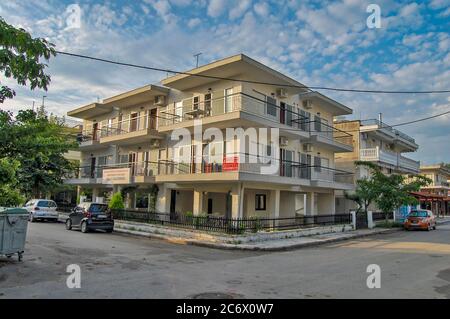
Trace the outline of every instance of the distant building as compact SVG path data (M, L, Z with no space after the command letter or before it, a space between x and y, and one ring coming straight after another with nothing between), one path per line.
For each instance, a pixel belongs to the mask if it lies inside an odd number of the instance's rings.
M406 134L397 130L382 122L381 115L379 119L340 121L334 123L335 128L344 132L351 134L348 143L353 144L353 152L335 153L335 164L337 169L346 170L354 173L354 182L362 178L369 176L369 170L364 167L357 167L354 161L366 161L376 164L384 174L409 174L414 175L420 173L420 162L409 158L403 155L404 153L417 151L418 146L414 139ZM336 211L340 213L347 212L352 209L356 208L354 202L346 199L343 192L336 193ZM376 210L376 206L371 208Z
M421 188L420 192L412 194L420 201L421 208L431 210L438 215L450 215L450 169L443 164L436 164L434 165L424 165L420 167L420 174L432 180L430 185Z

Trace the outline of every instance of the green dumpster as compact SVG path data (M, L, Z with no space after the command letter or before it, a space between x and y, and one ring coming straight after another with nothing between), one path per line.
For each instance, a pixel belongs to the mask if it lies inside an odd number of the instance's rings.
M20 208L0 208L0 255L5 255L9 258L17 252L19 261L21 261L24 250L28 221L28 214L27 210Z

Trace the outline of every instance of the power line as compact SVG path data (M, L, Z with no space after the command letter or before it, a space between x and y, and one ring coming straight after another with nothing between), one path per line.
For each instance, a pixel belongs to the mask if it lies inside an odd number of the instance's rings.
M386 128L390 128L394 127L407 125L416 123L432 119L443 116L449 114L450 114L450 110L448 111L431 116L411 121L398 123L393 125L388 125L385 123L381 122L382 125L383 126L375 130L380 130ZM342 133L359 132L360 132L360 129L356 130L354 130L342 131ZM319 131L322 133L332 133L336 130L340 132L339 128L334 130L328 131ZM296 131L305 131L301 129L297 129L293 128L294 129L285 129L283 130ZM312 121L308 123L311 123L316 121Z
M232 78L198 74L187 72L141 65L116 61L84 55L60 51L56 51L58 54L92 60L107 63L123 66L155 71L169 73L199 77L220 80L236 81L255 84L276 86L281 87L287 87L307 89L336 91L343 92L365 93L384 94L421 94L444 93L450 93L450 90L436 90L414 91L383 90L373 90L353 89L339 88L320 86L309 86L289 84L284 84L249 80Z

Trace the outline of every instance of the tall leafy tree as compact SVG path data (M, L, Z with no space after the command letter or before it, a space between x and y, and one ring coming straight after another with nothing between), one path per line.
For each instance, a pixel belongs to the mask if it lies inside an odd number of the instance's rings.
M45 73L46 63L51 57L57 55L53 44L42 38L33 38L26 30L7 24L1 16L0 19L0 70L6 78L14 78L19 85L28 86L32 89L38 88L46 90L51 80L49 75ZM5 99L12 98L15 94L15 90L0 84L0 103L3 103Z
M357 161L356 166L363 166L368 168L370 172L370 177L365 180L358 181L356 189L353 194L354 198L348 197L358 203L365 200L365 203L374 201L380 210L386 214L386 220L388 215L387 214L394 211L404 205L413 205L418 203L416 198L410 194L412 192L419 191L421 187L428 185L432 181L425 176L417 175L412 181L408 181L403 175L395 174L384 174L378 166L369 162ZM368 205L366 205L366 210Z

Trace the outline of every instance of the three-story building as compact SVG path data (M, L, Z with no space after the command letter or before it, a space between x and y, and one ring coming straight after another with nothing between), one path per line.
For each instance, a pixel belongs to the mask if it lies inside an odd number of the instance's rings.
M317 92L310 91L302 84L244 55L240 54L162 80L161 85L150 85L70 111L67 115L84 119L84 132L80 144L82 163L79 177L66 182L91 190L93 197L107 197L111 192L121 190L128 193L127 207L148 209L149 189L158 185L156 210L160 212L189 212L234 218L256 216L276 218L335 213L335 191L352 189L352 176L346 171L335 168L334 154L353 151L347 132L333 128L333 117L352 113L351 109Z

